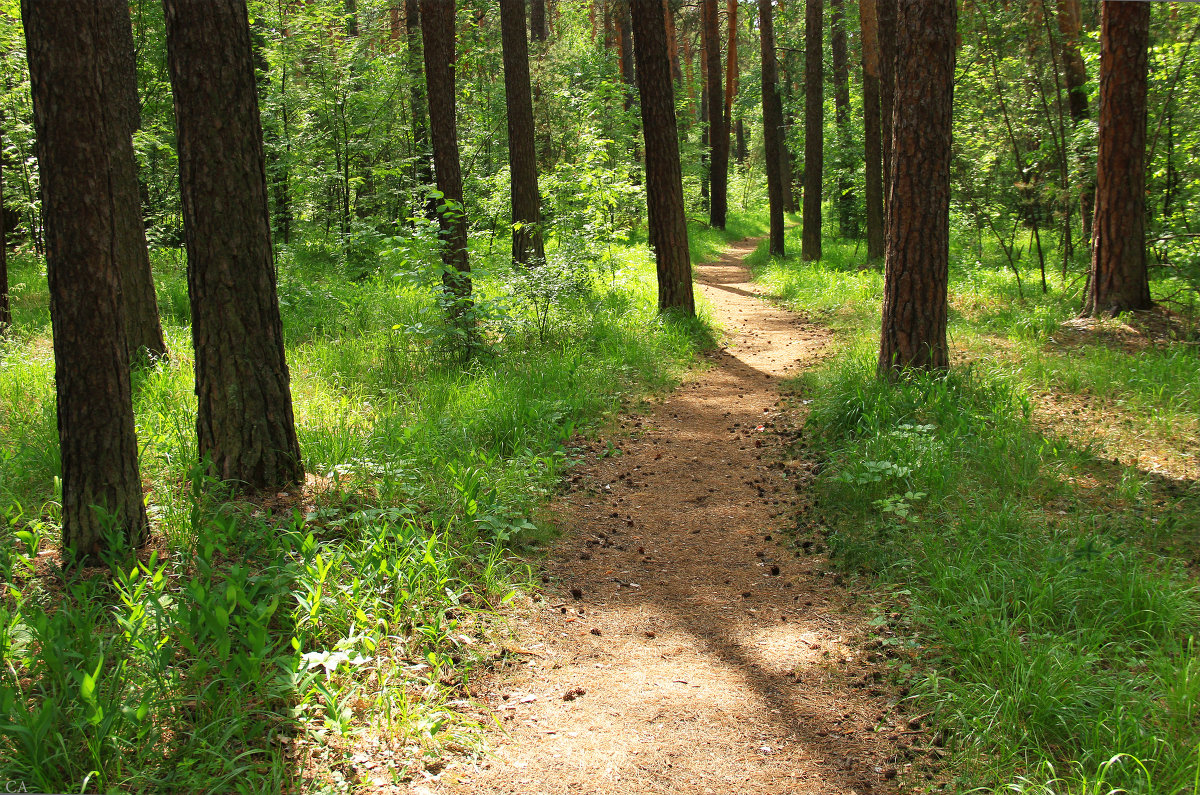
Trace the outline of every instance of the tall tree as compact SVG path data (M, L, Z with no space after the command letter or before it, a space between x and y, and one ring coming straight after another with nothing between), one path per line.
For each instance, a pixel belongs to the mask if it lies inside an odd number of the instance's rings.
M949 246L949 212L953 98L957 10L956 0L899 0L893 159L886 248L885 285L879 363L880 374L893 374L909 368L944 369L950 365L946 335Z
M272 490L299 482L304 475L295 426L276 287L260 121L246 0L164 0L169 68L174 100L195 362L199 453L216 477L253 491Z
M708 128L710 153L711 196L709 210L709 223L712 228L724 229L726 224L729 147L729 138L726 126L724 97L722 87L721 40L717 0L702 0L701 6L706 57L708 100Z
M514 261L525 265L530 259L545 260L541 225L541 202L538 186L531 91L525 21L525 0L501 0L500 7L507 114L513 232L512 251Z
M876 11L876 0L860 0L859 7L862 42L863 68L863 117L865 168L865 211L867 231L867 252L869 260L876 260L884 256L883 178L880 106L880 57Z
M888 211L891 192L891 184L893 141L893 117L895 105L897 41L897 0L876 0L877 32L880 49L880 95L882 146L883 190L885 205L885 224Z
M854 222L854 208L856 204L849 172L851 159L848 155L851 144L849 125L849 111L850 107L848 62L845 20L843 0L830 0L831 50L831 63L833 75L835 106L835 121L837 132L836 151L838 170L835 204L840 234L844 237L857 236L857 226Z
M1152 306L1146 262L1144 226L1145 202L1145 157L1150 4L1107 0L1101 4L1101 49L1096 200L1093 236L1093 253L1082 314L1095 317L1115 315L1123 311L1148 309Z
M808 261L820 260L822 254L821 235L822 212L824 95L823 86L823 0L806 0L805 55L805 147L803 213L802 259Z
M761 70L765 165L767 175L770 225L770 255L785 257L784 222L783 123L782 102L778 88L775 39L772 12L772 0L758 0L761 56Z
M658 281L658 302L660 311L672 310L693 316L695 309L690 258L684 209L678 135L665 17L662 6L655 0L637 0L630 4L645 149L646 191L649 223L654 244Z
M456 120L456 94L454 68L455 54L455 3L447 0L421 0L421 23L424 46L424 61L436 182L440 194L439 217L442 235L443 281L447 296L450 318L464 336L465 347L469 350L473 342L469 316L472 288L467 246L468 240L467 219L463 202L462 182Z
M104 71L113 81L105 86L106 97L105 108L110 117L107 127L113 138L112 146L113 186L116 230L114 236L118 266L121 272L121 287L129 352L137 359L164 357L166 350L160 322L142 211L136 159L132 145L132 135L141 126L134 44L128 0L98 0L97 4L105 13L105 46L101 48L103 56L113 61Z
M141 545L148 529L138 465L138 453L131 396L129 353L122 300L118 237L121 233L113 185L116 166L113 145L118 137L110 128L116 118L106 107L105 86L120 83L112 71L118 61L108 53L112 8L106 3L81 3L64 0L23 0L22 9L32 93L44 223L55 362L55 381L62 481L62 545L79 559L94 558L105 548L107 527L114 527L129 545Z

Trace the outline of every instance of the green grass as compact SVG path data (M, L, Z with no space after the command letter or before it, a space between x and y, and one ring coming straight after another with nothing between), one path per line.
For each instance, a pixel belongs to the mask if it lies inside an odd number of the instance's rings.
M797 387L813 403L805 429L809 453L825 462L812 492L835 566L880 583L883 602L904 616L881 636L896 677L910 688L912 706L949 734L951 788L1038 793L1200 793L1200 657L1194 643L1200 627L1200 590L1178 560L1152 553L1164 526L1197 526L1196 506L1181 502L1166 508L1144 489L1145 475L1132 468L1109 467L1103 504L1079 483L1104 465L1087 446L1041 432L1030 422L1031 389L1073 390L1111 397L1152 430L1156 418L1193 412L1197 352L1185 345L1161 345L1133 354L1094 343L1080 352L1046 353L1060 322L1074 315L1075 296L1060 291L1017 298L1014 279L996 264L956 263L951 270L952 346L975 361L940 378L919 376L894 384L875 378L881 274L858 270L850 246L826 241L827 259L819 264L759 257L759 276L788 303L842 329L841 355L802 378Z
M383 240L366 273L347 274L319 250L297 246L280 256L279 290L299 435L313 491L252 502L231 500L197 472L192 362L183 261L178 251L154 251L157 287L171 357L135 373L133 383L141 467L156 538L153 553L116 550L100 570L58 571L52 554L58 535L57 448L45 279L31 259L14 266L16 332L0 344L0 580L6 584L0 607L0 776L40 791L261 791L326 786L358 748L393 749L397 783L448 748L472 749L479 731L463 705L467 683L494 658L508 631L496 615L534 590L524 556L552 533L540 510L571 458L570 441L649 393L670 387L712 333L704 321L686 322L658 316L652 262L644 249L561 240L537 280L522 279L494 249L473 251L481 349L464 365L434 299L438 271L428 238ZM697 252L711 251L723 237L697 234ZM735 220L738 237L753 226Z

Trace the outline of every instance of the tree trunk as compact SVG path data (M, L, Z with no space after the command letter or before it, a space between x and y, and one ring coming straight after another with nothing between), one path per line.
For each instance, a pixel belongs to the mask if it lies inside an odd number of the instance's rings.
M472 286L467 246L467 220L464 206L456 121L456 94L454 68L455 52L455 3L442 0L421 0L421 23L424 45L424 62L437 187L442 196L438 207L443 240L442 256L444 264L443 283L448 297L450 320L463 336L464 354L469 354L474 342L470 318Z
M526 34L524 0L500 0L505 89L506 93L513 231L512 250L514 261L525 265L531 258L541 261L545 258L541 225L541 210L535 149L532 102Z
M682 178L665 15L656 0L642 0L631 3L631 13L645 147L646 187L649 222L652 228L658 279L660 311L678 311L688 315L695 315L694 298L682 188Z
M356 38L359 34L357 7L356 0L344 0L345 18L348 36Z
M1144 225L1145 197L1145 157L1150 4L1107 0L1101 4L1101 50L1096 198L1092 259L1083 311L1086 317L1114 316L1122 311L1152 308L1146 263Z
M1068 105L1073 123L1077 125L1090 117L1087 95L1087 72L1079 47L1082 26L1080 0L1058 0L1057 22L1060 34L1064 76L1068 91ZM1079 196L1084 240L1092 239L1092 225L1094 209L1095 183L1090 174L1081 181Z
M164 0L169 68L174 98L195 360L199 454L216 477L255 491L269 491L296 484L304 475L296 433L276 289L261 130L245 0Z
M739 78L737 34L737 0L727 0L727 44L725 102L723 124L723 129L725 141L726 163L727 169L733 120L733 107L736 96Z
M426 187L434 185L433 170L430 158L423 66L423 48L421 36L420 6L418 0L405 0L405 20L407 43L407 64L410 81L410 100L415 171L415 178L418 186ZM425 208L426 217L432 220L437 218L437 200L429 196Z
M7 266L7 226L4 202L3 179L3 172L4 158L0 154L0 336L12 325ZM3 125L4 115L0 111L0 153L3 153Z
M880 49L880 97L882 144L883 193L885 205L885 227L890 209L893 139L893 118L895 107L897 39L897 0L876 0L876 10L878 27L877 32Z
M683 72L680 61L678 42L674 13L670 6L670 0L662 0L665 26L667 31L669 55L674 83L678 85L683 83ZM642 0L631 0L631 2L639 2Z
M717 0L702 0L703 29L706 42L708 101L708 117L710 152L711 197L709 211L709 223L712 228L725 229L728 201L727 197L729 146L729 139L725 121L724 94L722 87L721 41Z
M534 41L544 45L548 38L548 33L546 17L545 0L531 0L530 9L530 38ZM522 27L524 23L522 20Z
M55 361L55 380L62 483L62 545L65 562L98 558L108 540L106 529L113 526L131 547L144 543L148 529L138 463L117 239L121 232L112 185L114 177L114 118L104 86L118 84L112 71L117 61L102 50L110 44L111 6L52 0L24 0L22 10L28 57L41 188Z
M110 61L105 71L113 82L105 84L105 109L111 115L106 128L114 137L112 144L112 173L116 230L114 236L118 266L121 272L121 288L129 352L135 361L160 358L167 353L160 322L143 218L136 160L131 137L140 126L140 119L136 64L129 6L127 0L100 0L97 4L106 15L107 26L102 42L101 55Z
M788 131L793 128L794 123L792 95L794 87L792 61L792 51L785 50L779 82L781 87L781 102L784 109L780 137L780 166L783 177L783 204L785 213L797 213L796 197L798 192L795 182L795 156L788 142Z
M947 339L947 287L948 283L950 174L957 0L899 0L893 162L889 223L887 233L885 286L878 371L883 375L895 374L909 368L944 369L949 366Z
M736 158L739 165L743 165L748 157L747 144L745 133L745 127L743 118L739 116L736 121L735 127L736 131Z
M851 143L849 126L849 76L845 20L843 0L831 0L831 46L833 77L835 92L835 121L837 130L836 155L838 166L836 207L840 234L844 237L857 236L858 230L855 221L855 199L850 175L851 159L849 155Z
M629 0L623 0L619 4L617 10L617 23L620 40L620 64L622 81L625 87L624 109L628 112L632 107L634 102L636 86L633 62L633 50Z
M802 259L806 261L820 260L822 255L821 235L823 170L823 120L824 108L823 77L823 0L806 0L805 55L805 144Z
M758 0L760 23L761 68L765 166L767 175L770 222L770 255L785 257L784 228L784 185L783 160L785 156L782 145L783 123L782 103L778 88L775 45L772 14L772 0Z
M867 235L867 254L869 260L876 260L884 256L883 180L880 107L880 88L879 47L875 0L860 0L859 8L862 35L865 176L865 195Z

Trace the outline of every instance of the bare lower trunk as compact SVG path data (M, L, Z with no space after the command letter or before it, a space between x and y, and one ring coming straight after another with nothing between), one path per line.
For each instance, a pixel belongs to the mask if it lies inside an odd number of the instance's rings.
M216 477L252 491L270 491L302 481L303 469L296 432L277 296L261 130L245 0L164 0L169 68L174 97L196 374L198 448Z
M1148 283L1144 233L1145 199L1145 157L1150 6L1145 3L1105 1L1102 6L1098 157L1092 261L1083 310L1085 316L1113 316L1123 311L1147 309L1153 306Z
M879 372L886 375L914 367L929 370L948 368L947 311L951 140L957 6L955 0L900 0L898 12L898 53L896 63L896 113L894 119L893 173L886 250L886 267Z
M876 22L875 0L860 0L860 18L862 34L865 177L865 193L868 259L873 260L883 257L884 252L883 180L880 105L880 81L878 32Z
M695 309L689 250L683 201L682 178L665 15L655 0L632 3L631 13L645 147L646 183L649 221L652 228L657 269L660 311L674 310L693 316Z
M122 235L112 187L115 169L112 145L118 136L110 127L115 121L104 86L113 84L114 59L102 52L111 28L111 7L54 0L26 0L22 4L32 94L43 213L55 363L55 383L62 484L62 543L65 563L98 558L107 547L112 529L130 547L142 544L148 529L138 464L138 451L131 397L129 359L116 236Z
M823 89L823 0L806 0L805 57L805 142L802 259L806 261L820 260L822 255L821 225L822 221L823 141L824 94Z
M782 144L783 122L782 103L778 88L774 31L772 13L772 0L758 0L760 24L762 98L765 160L768 188L770 224L770 255L785 257L784 214L784 179L783 162L785 155Z

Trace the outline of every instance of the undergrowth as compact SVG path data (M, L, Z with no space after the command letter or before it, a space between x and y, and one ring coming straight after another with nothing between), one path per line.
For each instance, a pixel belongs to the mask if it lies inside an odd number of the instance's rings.
M135 415L154 538L147 551L115 550L102 568L63 571L57 564L59 506L52 354L42 265L27 257L13 264L15 332L0 344L0 562L0 717L0 777L38 791L349 791L375 775L353 765L353 753L368 751L392 760L378 786L407 781L446 751L471 752L483 720L470 701L471 678L506 653L505 603L537 598L526 556L554 532L540 510L571 458L571 440L643 396L671 385L698 346L712 344L709 326L657 314L652 262L643 248L556 238L534 278L513 271L502 250L473 250L477 324L482 341L465 366L436 299L439 272L432 233L387 238L355 260L352 274L317 247L281 250L279 292L307 485L254 501L233 500L198 470L184 262L178 250L154 251L157 288L171 357L134 373ZM754 227L752 221L736 221L727 235L696 234L697 255Z
M1031 387L1071 384L1121 395L1150 424L1152 413L1188 410L1195 381L1196 351L1168 343L1139 353L1099 348L1076 360L1042 356L1040 370L1029 363L1075 304L1071 293L1032 298L1018 308L987 291L1006 285L1005 274L974 263L952 269L952 337L960 362L967 347L981 357L940 377L918 375L892 384L875 377L881 274L859 266L844 244L826 244L832 255L822 262L769 261L760 254L760 274L791 305L828 318L844 332L842 353L802 379L797 387L812 403L805 430L807 453L824 462L814 484L815 517L826 532L834 566L879 582L885 601L902 614L891 662L919 712L928 714L954 755L946 768L949 789L1056 794L1200 793L1200 655L1195 645L1200 623L1200 592L1182 560L1153 553L1150 540L1197 525L1196 509L1151 501L1143 488L1146 476L1134 467L1115 467L1104 505L1079 484L1102 463L1088 444L1050 434L1031 423ZM1025 308L1055 318L1033 334L1018 315ZM1020 343L988 358L990 333ZM1108 361L1106 377L1092 361Z

